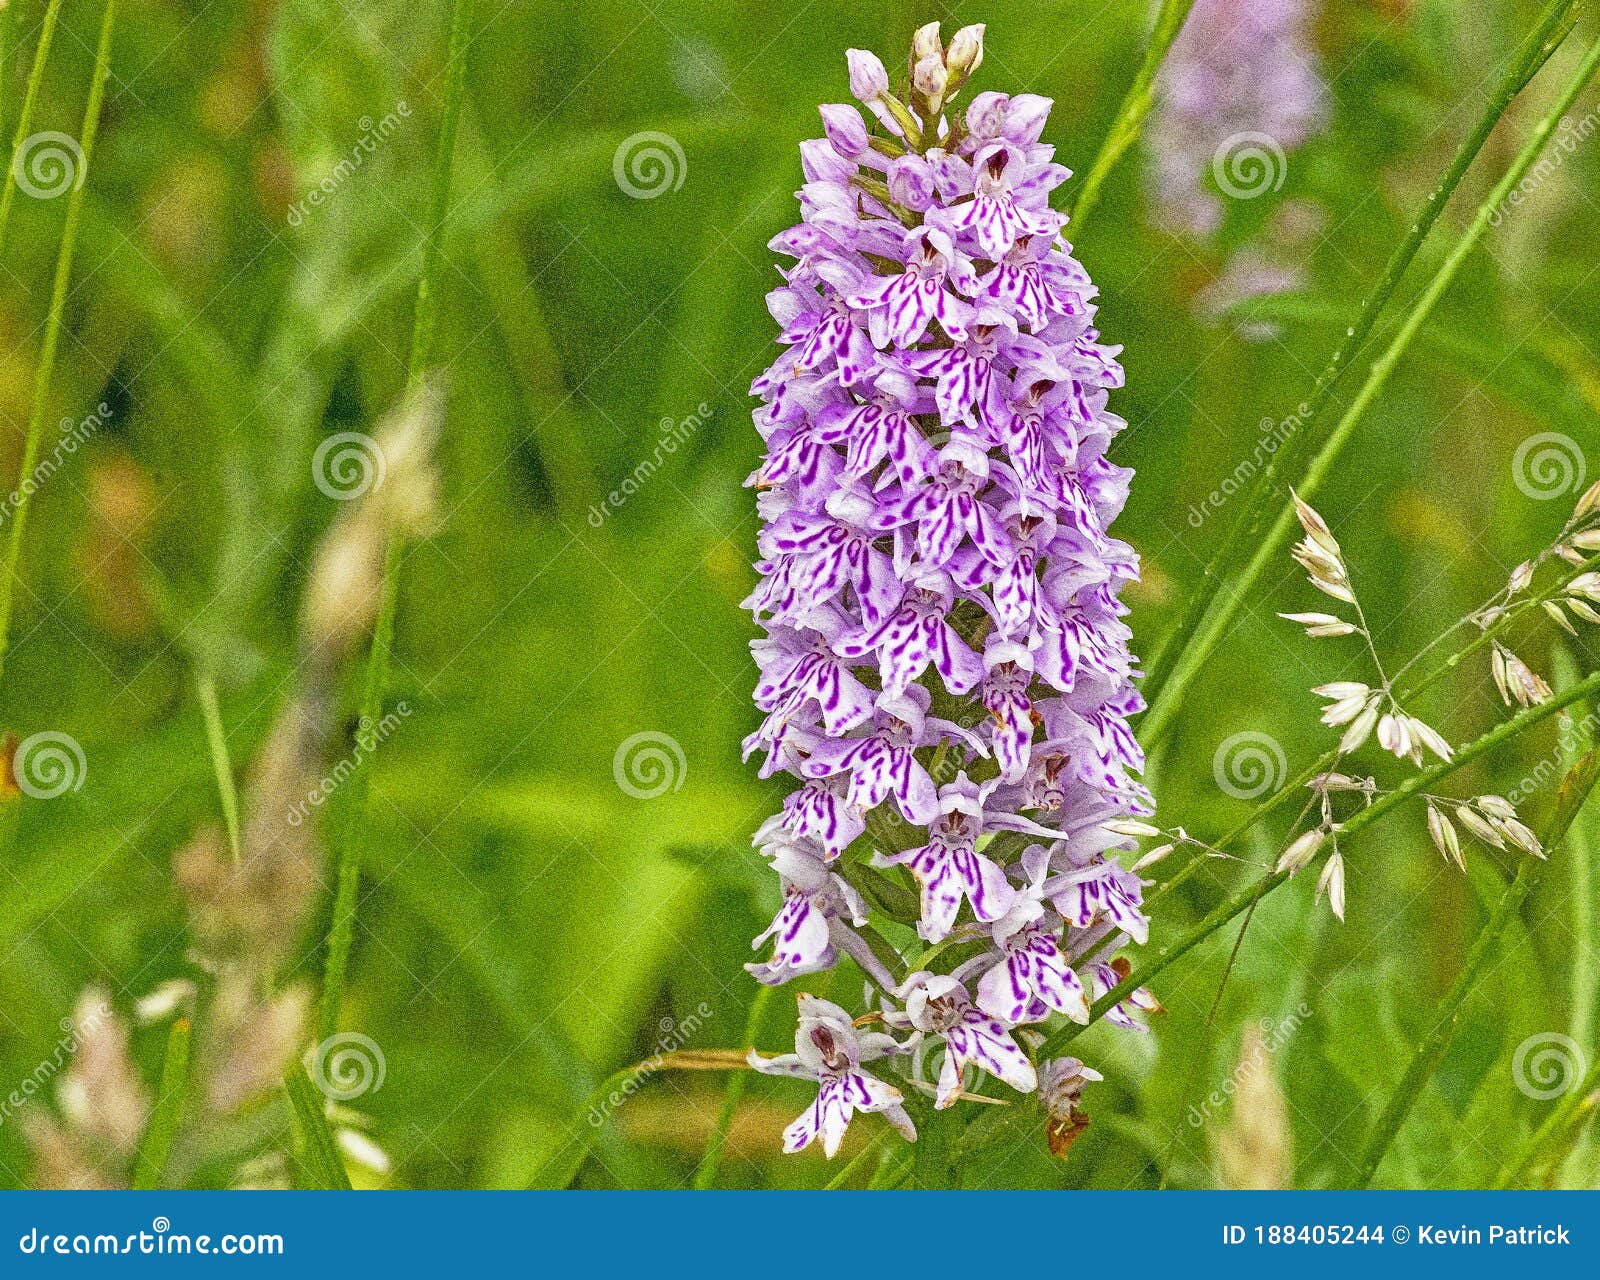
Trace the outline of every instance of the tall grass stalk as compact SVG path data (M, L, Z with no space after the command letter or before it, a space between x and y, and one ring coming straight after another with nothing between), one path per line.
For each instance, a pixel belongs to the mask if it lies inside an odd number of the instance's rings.
M1142 742L1152 748L1170 727L1183 695L1237 613L1293 522L1292 508L1280 505L1270 533L1262 536L1262 526L1276 505L1278 476L1296 448L1277 451L1256 476L1245 496L1245 509L1214 556L1166 644L1151 663L1142 690L1150 706L1138 728ZM1497 88L1389 260L1377 285L1363 302L1309 394L1298 435L1308 440L1344 373L1348 370L1470 165L1510 105L1564 39L1583 0L1554 0L1517 52ZM1542 119L1514 165L1479 212L1373 369L1357 398L1314 457L1299 487L1309 501L1358 421L1488 225L1489 216L1532 165L1560 114L1560 110ZM1562 95L1562 111L1590 76L1587 69ZM1242 570L1237 562L1253 551Z
M157 1100L137 1154L131 1185L132 1190L149 1190L158 1188L188 1099L191 1040L191 1025L189 1019L181 1017L175 1020L169 1032L161 1074Z
M412 339L406 377L406 394L415 394L431 367L437 326L438 292L445 224L449 215L456 138L464 96L472 0L454 0L447 61L443 113L435 160L422 270L417 289ZM370 751L358 762L337 851L336 893L327 951L319 1023L322 1037L336 1032L356 914L362 843L367 832L372 756ZM379 724L392 650L400 566L405 548L393 538L386 551L379 609L367 661L359 723Z
M214 677L207 671L196 676L196 694L200 704L230 852L233 861L236 866L240 859L240 832L238 796Z
M1577 566L1566 566L1566 571L1541 592L1502 611L1495 621L1483 628L1466 644L1414 679L1403 681L1399 678L1424 655L1420 652L1404 665L1396 675L1395 696L1402 703L1409 701L1458 668L1462 662L1490 643L1526 614L1561 595L1567 585L1583 573L1600 572L1600 556L1593 556ZM1335 746L1327 751L1258 805L1234 827L1215 842L1216 849L1228 850L1249 831L1291 799L1304 798L1306 785L1316 776L1335 768L1341 754ZM1203 856L1163 883L1152 897L1152 903L1180 883L1204 860Z
M1464 1003L1486 971L1504 933L1548 865L1540 859L1526 858L1477 938L1458 977L1435 1014L1432 1029L1419 1044L1386 1105L1373 1124L1359 1160L1354 1186L1361 1190L1369 1187L1383 1158L1443 1058L1455 1035ZM1563 781L1557 813L1541 840L1551 854L1563 839L1600 775L1600 757L1592 752L1579 761Z
M1404 802L1574 702L1600 692L1600 671L1596 671L1545 701L1524 710L1459 749L1455 756L1414 774L1344 822L1339 833L1345 838L1354 836ZM1239 889L1175 942L1157 949L1154 957L1092 1005L1089 1024L1071 1024L1056 1031L1041 1054L1053 1056L1140 986L1144 986L1188 952L1289 879L1287 871L1275 871Z
M35 104L55 32L62 0L49 0L41 26L40 34L18 118L6 173L0 180L0 248L3 248L17 185L15 169L23 144L30 134ZM9 4L0 20L5 23L8 52L11 18Z
M1152 107L1155 82L1159 70L1196 0L1163 0L1141 65L1123 100L1110 130L1085 177L1082 187L1070 210L1069 232L1075 240L1081 237L1089 215L1097 204L1103 184L1114 167L1138 139Z
M32 487L29 481L37 463L63 321L65 304L82 214L88 175L96 139L106 83L109 73L111 39L114 26L116 0L107 0L99 35L94 67L80 138L81 170L70 194L57 259L43 342L34 382L31 405L9 533L0 574L0 674L9 645L11 612ZM7 180L0 202L0 233L4 232L5 200L13 192L13 181ZM29 98L24 107L25 116L31 112L31 96L38 86L30 76ZM42 72L42 60L36 59L35 72Z

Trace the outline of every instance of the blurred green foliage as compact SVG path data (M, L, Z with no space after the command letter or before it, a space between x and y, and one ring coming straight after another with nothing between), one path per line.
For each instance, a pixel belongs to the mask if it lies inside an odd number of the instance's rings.
M478 6L444 270L444 526L405 558L392 702L415 709L381 750L346 1023L374 1037L387 1059L385 1086L360 1101L403 1186L524 1186L584 1119L591 1089L704 1004L690 1048L738 1047L756 987L739 968L777 893L746 840L782 794L739 763L739 739L754 726L745 596L756 527L746 476L758 456L746 387L776 350L762 296L775 280L767 239L794 220L798 141L817 132L815 104L845 98L844 48L899 51L926 17L990 24L981 87L1045 92L1058 103L1046 137L1074 170L1087 168L1139 59L1149 4L1084 0L949 6L522 0ZM17 734L64 731L83 744L86 784L68 797L22 803L0 886L0 1086L33 1072L82 986L105 983L122 1009L164 980L190 973L170 855L218 810L193 675L215 670L233 761L248 762L284 695L309 549L336 512L312 482L311 453L328 435L370 426L401 390L443 73L444 5L142 0L122 15L49 423L109 406L111 422L38 494L0 717ZM1353 0L1328 6L1317 35L1335 112L1273 199L1232 205L1220 246L1195 246L1147 229L1139 151L1114 174L1080 254L1102 290L1101 332L1126 349L1117 460L1139 472L1118 531L1145 556L1146 581L1131 597L1137 649L1151 652L1231 516L1189 517L1294 406L1535 10L1513 0ZM1093 1028L1077 1050L1108 1077L1086 1096L1093 1125L1065 1164L1045 1153L1041 1114L1029 1102L977 1115L955 1173L962 1186L1212 1186L1226 1102L1196 1126L1192 1109L1232 1078L1246 1024L1309 1010L1269 1063L1284 1096L1297 1185L1337 1185L1512 867L1479 850L1465 878L1442 864L1413 813L1384 823L1349 852L1349 924L1330 921L1301 881L1260 906L1218 1000L1234 928L1165 975L1156 1033L1144 1039ZM1382 650L1403 658L1485 598L1560 526L1571 503L1531 501L1513 485L1511 455L1535 431L1576 439L1600 476L1600 325L1593 246L1600 233L1592 142L1490 236L1363 427L1320 504L1344 543ZM1528 1035L1570 1033L1593 1059L1595 822L1587 816L1532 901L1380 1175L1388 1186L1483 1185L1553 1105L1517 1090L1510 1061ZM1353 647L1305 640L1272 612L1319 607L1287 558L1215 659L1149 774L1165 822L1215 837L1248 811L1213 780L1216 745L1242 728L1272 734L1295 769L1327 745L1309 686L1364 674ZM688 1182L719 1106L722 1076L661 1072L598 1128L578 1185L678 1186ZM0 447L14 472L64 202L20 199L0 284ZM1266 342L1196 317L1195 297L1291 197L1319 208L1301 292L1259 309L1278 329ZM838 1169L777 1155L778 1130L807 1101L798 1086L752 1080L729 1137L725 1186L820 1186ZM85 94L99 6L67 0L37 127L72 131ZM620 143L643 130L670 134L685 156L682 186L650 201L628 198L612 171ZM1557 73L1547 71L1495 136L1424 255L1424 270L1497 175ZM613 753L646 730L682 746L678 790L639 800L616 785ZM1434 689L1423 712L1459 742L1498 718L1486 661ZM1177 934L1252 871L1215 861L1162 904L1150 945ZM1556 748L1552 725L1458 780L1464 793L1509 787ZM1545 673L1593 670L1595 645L1542 627L1518 637L1518 652ZM13 0L2 89L10 129L43 3ZM304 201L391 114L399 123L313 207ZM2 1123L0 1180L29 1180L20 1124ZM785 992L759 1031L769 1052L793 1034ZM147 1080L158 1076L164 1026L134 1038ZM650 458L662 462L623 502L606 498ZM1589 1185L1595 1166L1583 1152L1561 1178ZM841 971L814 986L851 995L857 979ZM1249 860L1275 857L1275 830L1260 833ZM683 447L657 452L668 423Z

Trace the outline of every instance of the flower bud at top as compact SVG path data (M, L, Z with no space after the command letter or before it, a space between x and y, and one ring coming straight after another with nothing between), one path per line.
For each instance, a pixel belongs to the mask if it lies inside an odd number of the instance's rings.
M913 38L908 66L914 72L916 65L931 56L943 62L943 53L940 36L940 22L934 21L923 26L916 31Z
M847 105L824 105L819 108L827 138L834 150L844 157L854 159L866 151L869 144L868 133L859 112L854 108Z
M985 24L974 24L960 29L952 39L946 54L945 63L950 76L952 94L982 64Z
M851 94L864 103L870 102L887 92L889 83L886 69L880 59L870 51L851 49L846 52Z
M930 114L935 113L940 109L948 80L948 76L942 57L937 53L926 56L918 61L912 71L912 86L919 98L925 101Z

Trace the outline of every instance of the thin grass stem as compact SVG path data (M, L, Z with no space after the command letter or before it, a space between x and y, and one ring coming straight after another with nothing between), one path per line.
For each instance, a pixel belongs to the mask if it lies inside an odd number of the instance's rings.
M1275 552L1292 519L1292 509L1281 509L1269 535L1262 537L1262 526L1274 508L1279 474L1295 449L1278 450L1255 477L1245 497L1245 509L1214 556L1170 637L1149 666L1142 688L1149 707L1140 724L1140 736L1147 748L1155 746L1170 727L1182 697ZM1309 393L1298 435L1307 439L1398 286L1447 203L1501 117L1569 31L1578 0L1553 0L1510 64L1497 89L1403 237ZM1456 246L1419 306L1414 309L1369 378L1361 394L1313 459L1299 490L1309 500L1353 428L1468 253L1486 229L1488 216L1536 157L1553 120L1536 128L1528 146ZM1246 568L1236 569L1238 560L1253 551Z
M406 382L406 394L415 394L432 365L437 326L438 294L445 224L449 215L456 139L466 84L466 57L473 0L454 0L450 33L443 112L436 152L422 270L418 284ZM372 751L367 752L357 766L337 854L336 891L326 959L319 1021L323 1037L337 1029L357 908L362 843L367 833ZM359 723L379 723L392 649L403 544L393 537L386 551L379 608L368 656Z
M1113 124L1086 174L1082 187L1070 210L1069 221L1074 239L1081 238L1090 213L1097 205L1104 182L1120 160L1138 139L1153 105L1155 81L1161 67L1194 4L1194 0L1163 0L1143 61L1120 106Z
M0 181L0 248L3 248L18 182L16 171L23 147L31 129L35 104L53 40L62 0L49 0L41 27L40 34L18 118L6 173Z
M232 861L237 866L240 859L240 831L238 795L214 678L208 671L196 676L196 690L201 709Z
M188 1099L191 1028L190 1020L181 1017L175 1020L169 1032L161 1073L158 1099L137 1154L131 1185L132 1190L149 1190L158 1188Z
M1495 1190L1505 1190L1524 1183L1541 1155L1560 1133L1573 1131L1591 1119L1596 1109L1595 1091L1600 1089L1600 1061L1596 1061L1576 1087L1562 1097L1512 1159L1504 1164L1494 1184Z
M743 1098L749 1079L745 1072L731 1073L725 1089L723 1101L701 1160L694 1174L692 1185L694 1190L707 1190L713 1187L720 1169L729 1130L738 1107ZM745 1049L753 1049L759 1037L760 1029L775 988L760 983L756 992L747 1017L744 1038Z
M70 195L57 260L44 338L36 374L11 523L0 580L0 674L9 645L11 615L20 558L33 485L29 482L36 466L63 322L66 300L83 208L86 183L97 134L105 86L109 74L111 39L115 18L116 0L107 0L100 29L93 74L80 137L80 170ZM0 202L0 235L4 234L5 200L12 193L13 183L7 180ZM37 86L30 76L30 101L25 102L24 113L31 112L31 96ZM42 63L36 59L35 72L42 72ZM53 4L47 14L56 12Z
M1522 711L1461 748L1451 760L1439 762L1415 774L1343 823L1340 837L1351 837L1386 815L1403 802L1576 701L1600 691L1600 670L1540 703ZM1057 1030L1041 1052L1042 1056L1053 1056L1138 988L1146 984L1258 900L1277 889L1290 878L1288 871L1275 871L1241 888L1209 913L1178 941L1158 949L1155 955L1092 1005L1089 1023L1071 1024Z

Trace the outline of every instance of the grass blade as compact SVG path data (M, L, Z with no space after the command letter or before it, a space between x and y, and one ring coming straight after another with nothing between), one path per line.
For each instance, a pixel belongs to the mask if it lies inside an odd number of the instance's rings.
M1383 1157L1441 1061L1454 1036L1463 1005L1485 971L1507 926L1544 872L1547 862L1526 857L1474 944L1462 970L1442 1004L1432 1031L1422 1040L1384 1108L1373 1125L1361 1155L1354 1184L1357 1189L1369 1188ZM1556 814L1541 840L1547 851L1554 852L1600 777L1600 756L1591 751L1563 779Z
M290 1102L293 1145L294 1185L300 1190L352 1190L351 1185L325 1115L322 1095L300 1065L296 1064L285 1077L285 1088Z
M1155 81L1160 68L1194 4L1194 0L1163 0L1142 64L1121 105L1111 128L1085 177L1083 185L1069 212L1074 239L1081 237L1089 214L1097 204L1102 186L1114 167L1137 140L1152 107Z
M0 180L0 248L3 244L17 187L16 164L31 128L34 109L56 27L62 0L49 0L20 110L6 174ZM9 27L9 5L4 18Z
M445 225L449 213L455 142L465 90L466 52L473 0L455 0L451 23L443 114L435 161L423 266L417 289L412 342L406 377L406 392L414 394L431 366L437 323L437 295ZM372 751L356 765L346 822L342 825L337 858L336 890L320 1008L320 1034L325 1037L336 1032L357 908L362 840L366 833ZM397 604L398 574L404 547L392 538L385 557L380 605L371 643L358 722L376 724L381 720L383 690L387 683Z
M56 267L43 344L36 373L9 537L0 579L0 673L8 647L14 590L32 487L28 482L36 466L63 320L65 304L84 201L84 196L109 69L111 36L114 25L116 0L108 0L103 14L93 74L80 138L81 166L79 177L70 194ZM3 232L14 183L8 178L0 202L0 236ZM31 97L37 86L32 76L20 131L27 127L26 115L31 111ZM42 61L36 60L35 73L42 72ZM47 15L56 13L53 3Z
M438 305L437 294L446 223L449 213L456 137L465 94L466 53L473 0L455 0L450 33L443 112L435 162L422 269L417 291L412 341L407 374L407 390L415 390L432 363Z
M1153 747L1170 727L1183 695L1273 556L1293 514L1275 504L1277 479L1293 450L1279 450L1255 476L1244 510L1211 562L1171 636L1150 665L1141 688L1150 706L1139 725L1144 746ZM1300 437L1309 438L1343 374L1347 371L1462 178L1508 107L1548 59L1569 29L1576 0L1554 0L1515 56L1499 86L1389 260L1377 285L1362 303L1355 318L1308 395ZM1308 501L1343 446L1355 424L1487 226L1487 218L1536 157L1554 121L1547 116L1461 240L1379 362L1359 396L1312 461L1299 488ZM1270 533L1263 536L1262 527L1275 508L1278 515ZM1254 552L1243 570L1234 567L1248 552ZM1581 87L1581 80L1569 90L1573 96Z
M188 1098L191 1025L187 1018L177 1018L169 1033L160 1081L159 1097L138 1153L132 1181L132 1190L155 1190L159 1185Z
M1388 814L1396 806L1578 700L1600 693L1600 671L1596 671L1544 702L1531 706L1459 749L1451 760L1439 762L1413 775L1342 824L1340 835L1347 839ZM1214 909L1179 940L1160 949L1157 955L1092 1004L1090 1022L1061 1027L1047 1042L1040 1056L1053 1056L1135 990L1149 982L1193 948L1289 879L1287 871L1276 871L1243 887Z
M1557 1138L1565 1134L1570 1139L1577 1138L1586 1124L1593 1119L1596 1108L1596 1090L1600 1088L1600 1060L1590 1067L1578 1085L1561 1098L1513 1159L1504 1165L1492 1189L1503 1190L1524 1184L1530 1176L1557 1165L1567 1153L1549 1151ZM1542 1153L1546 1158L1540 1163Z
M196 685L197 697L201 706L230 851L234 864L240 859L239 809L237 791L214 679L210 673L197 676Z

